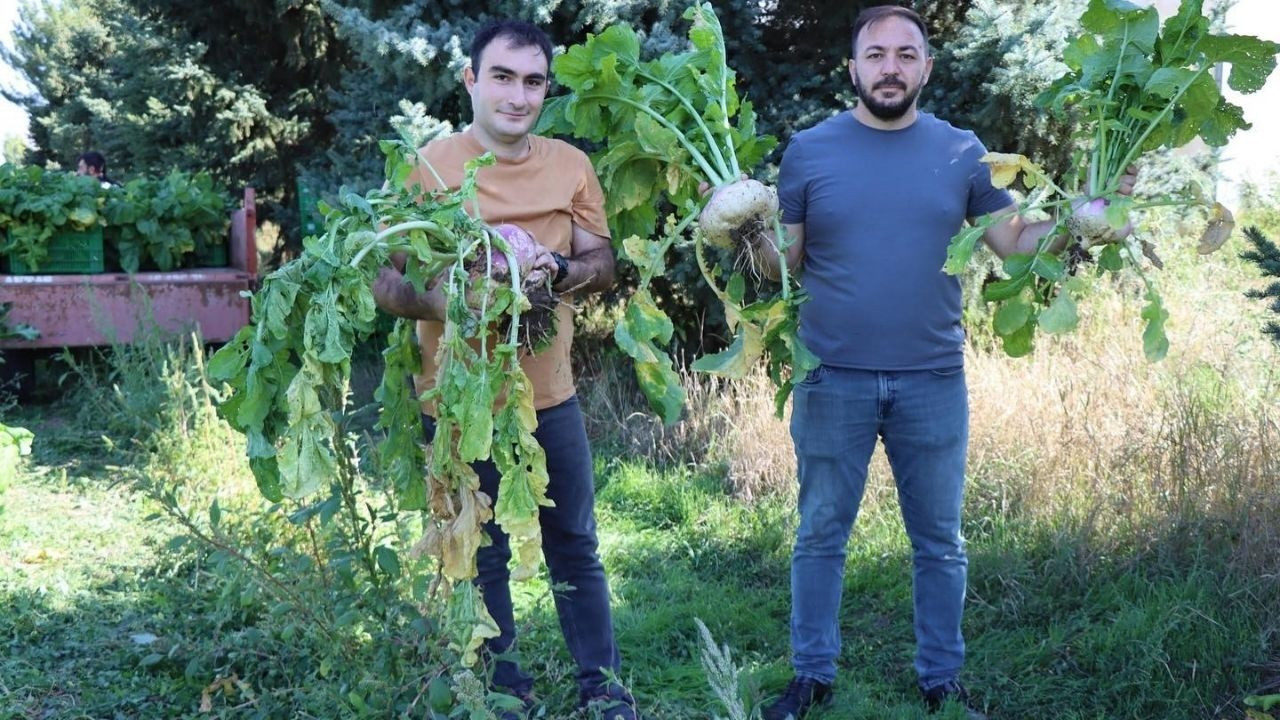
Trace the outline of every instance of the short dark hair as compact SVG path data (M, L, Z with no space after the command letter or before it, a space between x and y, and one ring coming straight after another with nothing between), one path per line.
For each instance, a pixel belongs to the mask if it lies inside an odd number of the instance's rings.
M107 169L107 165L105 157L100 153L96 151L88 151L80 155L77 159L77 165L80 161L84 162L87 168L96 169L102 175L106 175Z
M469 52L472 72L480 73L482 52L497 38L507 38L510 47L519 48L535 46L541 51L547 60L549 68L552 57L552 45L546 33L536 26L524 21L509 19L489 20L475 34Z
M893 5L882 5L864 8L857 17L853 26L851 41L852 58L857 58L856 44L858 37L863 28L891 17L897 17L905 19L915 24L920 31L924 42L924 55L929 56L929 35L924 22L920 16L910 8Z

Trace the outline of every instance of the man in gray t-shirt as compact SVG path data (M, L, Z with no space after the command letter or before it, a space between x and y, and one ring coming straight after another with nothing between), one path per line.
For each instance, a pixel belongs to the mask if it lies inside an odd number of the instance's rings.
M1024 222L1008 194L992 187L988 168L979 161L986 151L975 135L917 110L916 99L932 68L925 25L913 11L892 5L864 9L854 24L850 74L860 102L855 107L794 136L784 155L778 188L784 226L792 241L785 251L788 267L796 267L810 300L800 308L801 338L823 363L795 387L791 429L797 454L799 523L792 561L791 647L795 676L781 697L764 711L765 720L803 717L810 708L830 701L840 648L839 613L846 546L863 492L869 460L878 438L883 441L894 475L905 527L913 549L913 591L918 685L931 711L956 701L977 717L958 678L965 655L960 628L968 567L960 526L968 432L968 402L964 376L960 289L957 279L941 272L949 240L967 221L997 212L1008 216L985 231L983 242L1000 257L1033 251L1053 224ZM759 260L776 276L780 257L775 245L758 247ZM1131 192L1133 177L1127 176L1120 192Z
M812 299L800 309L802 339L826 366L845 368L904 371L950 368L962 365L961 289L957 278L942 272L949 240L966 220L1009 208L1013 201L1007 193L992 187L988 168L978 160L987 152L973 132L959 130L929 114L918 112L910 126L888 129L865 124L852 112L844 112L794 136L785 152L779 183L779 198L785 224L803 229L803 284Z

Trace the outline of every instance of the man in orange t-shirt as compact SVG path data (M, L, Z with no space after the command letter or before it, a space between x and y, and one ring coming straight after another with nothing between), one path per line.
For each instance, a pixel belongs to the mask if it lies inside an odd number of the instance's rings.
M607 289L614 281L614 265L600 184L586 155L564 142L531 135L546 95L551 45L543 31L520 21L495 21L480 29L473 42L463 80L472 101L473 123L466 131L430 143L419 152L450 189L461 185L466 161L491 151L498 162L477 172L478 203L482 219L491 224L514 223L529 232L542 247L533 267L544 269L553 279L553 288L587 294ZM607 582L597 551L592 462L569 362L574 320L568 302L558 305L557 333L546 349L524 357L521 363L531 382L539 424L534 435L545 451L550 482L547 493L554 506L540 509L543 548L552 581L574 589L553 594L566 644L578 667L580 703L601 711L605 720L635 720L634 702L627 691L607 679L620 673L620 660L613 634ZM397 268L385 268L373 288L379 307L398 316L417 319L423 367L414 384L420 393L434 385L435 359L446 302L438 284L423 294L415 291ZM510 547L505 533L491 520L485 527L493 543L478 550L478 579L487 608L502 632L486 644L491 654L510 652L516 635L509 581ZM503 660L494 664L492 685L524 700L525 713L533 709L532 679L513 662ZM500 476L490 461L475 463L483 491L496 501ZM427 188L440 185L435 176L422 165L406 183ZM518 720L526 715L507 710L501 720ZM435 424L426 416L429 436Z

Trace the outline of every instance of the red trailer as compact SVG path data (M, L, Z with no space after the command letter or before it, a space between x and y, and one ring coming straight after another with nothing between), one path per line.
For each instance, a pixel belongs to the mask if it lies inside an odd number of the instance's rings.
M226 342L249 320L250 303L241 293L257 288L256 213L253 188L246 188L242 207L232 212L229 248L230 267L189 269L164 272L141 272L131 275L121 272L84 275L0 275L0 301L13 304L6 321L13 326L24 324L34 327L41 335L35 340L0 339L0 349L9 361L20 350L96 346L130 342L142 331L155 327L171 332L198 331L205 342Z

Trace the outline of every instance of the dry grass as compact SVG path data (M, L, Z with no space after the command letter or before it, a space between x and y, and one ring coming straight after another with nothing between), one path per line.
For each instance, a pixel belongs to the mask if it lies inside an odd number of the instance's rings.
M1082 327L1065 338L1041 338L1037 350L1028 358L1010 359L998 351L970 349L966 361L971 403L969 516L980 518L1016 517L1070 532L1095 552L1104 553L1119 544L1151 547L1193 537L1224 538L1247 568L1273 573L1278 569L1274 548L1280 545L1280 417L1280 352L1260 335L1261 308L1240 294L1251 278L1237 260L1237 238L1220 255L1194 259L1180 246L1166 250L1176 261L1159 278L1171 318L1168 328L1172 348L1164 361L1150 364L1142 356L1139 288L1102 281L1082 307ZM622 443L624 455L642 457L659 464L691 465L723 472L732 491L743 498L794 491L795 462L788 421L772 416L772 388L762 373L734 383L682 373L688 398L685 419L666 429L645 408L629 372L606 363L589 369L590 380L583 381L584 403L594 434ZM866 513L893 497L884 453L877 450L868 484ZM974 345L986 344L980 327Z

